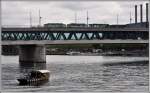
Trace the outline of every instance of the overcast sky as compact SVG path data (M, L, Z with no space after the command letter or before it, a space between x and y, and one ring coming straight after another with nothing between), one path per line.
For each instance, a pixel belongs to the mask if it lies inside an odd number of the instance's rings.
M75 21L75 12L77 15L77 22L80 23L86 23L86 18L87 12L88 10L89 19L89 23L99 23L104 24L102 23L111 24L116 24L117 22L117 14L118 16L119 24L126 24L130 22L130 13L131 11L132 22L134 22L134 5L137 4L138 6L138 16L140 11L140 4L143 4L143 19L145 22L145 4L148 2L143 0L144 1L131 1L133 2L127 1L122 2L116 1L111 1L107 2L101 1L57 1L40 1L42 2L36 1L2 1L2 25L30 25L30 12L31 10L32 20L32 25L38 25L39 23L39 8L42 19L42 24L49 23L66 23L64 24L70 23L74 23ZM138 21L140 21L140 16L139 16L138 17Z

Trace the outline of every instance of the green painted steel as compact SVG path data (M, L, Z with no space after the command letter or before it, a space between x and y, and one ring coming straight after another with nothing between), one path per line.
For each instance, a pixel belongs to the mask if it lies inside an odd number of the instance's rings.
M111 39L141 39L148 40L149 36L149 32L148 29L143 28L143 29L110 29L80 29L76 28L70 29L72 28L62 29L58 28L53 29L47 28L3 28L1 34L2 40L35 40L94 40Z
M86 33L85 32L83 33L67 32L66 33L60 32L55 33L57 32L3 32L2 35L2 40L87 40L98 39L102 39L102 37L101 33L96 32Z
M148 36L144 33L140 32L142 33L121 33L117 32L113 33L103 32L104 33L98 32L41 32L43 31L39 32L23 32L19 31L21 32L3 32L2 35L2 40L85 40L106 39L139 39L137 38L144 39L148 39Z

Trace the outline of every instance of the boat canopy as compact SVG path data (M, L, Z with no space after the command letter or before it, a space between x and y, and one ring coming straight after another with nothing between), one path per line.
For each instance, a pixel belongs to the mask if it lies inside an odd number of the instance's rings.
M34 72L45 73L49 73L51 71L47 70L34 70L36 71L31 71Z
M36 70L42 73L49 73L51 71L47 70Z

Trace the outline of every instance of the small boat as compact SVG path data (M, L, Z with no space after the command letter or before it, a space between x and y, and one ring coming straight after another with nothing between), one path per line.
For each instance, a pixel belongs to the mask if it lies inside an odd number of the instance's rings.
M78 52L68 52L65 54L70 55L80 55L82 53Z
M31 71L27 76L17 79L19 81L19 85L23 85L32 84L38 84L42 83L46 81L49 81L50 71L46 70L34 70L36 71Z

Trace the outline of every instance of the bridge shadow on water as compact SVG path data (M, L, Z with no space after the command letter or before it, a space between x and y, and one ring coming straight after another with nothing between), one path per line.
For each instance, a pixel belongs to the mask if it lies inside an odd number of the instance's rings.
M23 62L19 62L20 73L29 72L33 70L39 70L46 69L46 63L41 63L29 62L31 63Z

